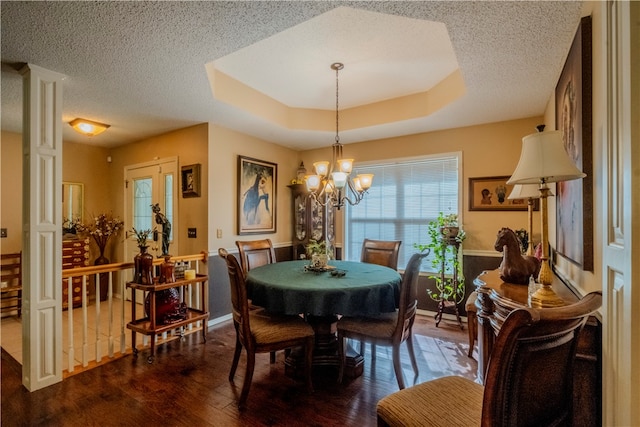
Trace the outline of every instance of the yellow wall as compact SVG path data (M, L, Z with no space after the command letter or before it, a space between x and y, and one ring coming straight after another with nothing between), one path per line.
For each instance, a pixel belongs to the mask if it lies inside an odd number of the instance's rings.
M202 124L172 132L113 149L109 149L90 145L65 142L63 146L63 181L83 183L85 206L84 214L86 223L95 214L107 212L119 217L124 218L124 166L145 162L158 158L178 156L180 166L201 163L201 198L183 198L179 195L178 223L180 228L174 231L180 233L179 246L175 252L182 254L192 254L207 250L207 211L208 189L207 177L208 125ZM22 247L22 237L20 233L22 189L21 181L22 161L22 149L21 134L2 132L1 156L2 162L1 227L8 229L8 238L0 241L2 252L20 251ZM123 255L122 234L117 239L110 241L105 255L113 262L122 261ZM187 239L187 231L188 227L196 227L198 231L197 238ZM97 255L97 248L92 243L91 262ZM111 156L112 162L107 162L107 156Z
M22 211L22 135L3 131L1 134L0 153L0 166L1 170L0 195L1 200L0 213L0 227L7 229L7 238L0 239L0 251L3 253L12 253L22 251L21 219Z
M353 157L357 162L366 162L415 157L448 152L462 152L463 181L462 185L463 209L461 216L467 235L464 247L465 253L476 251L488 251L492 254L496 252L493 247L497 231L504 226L516 229L527 227L527 212L513 211L502 212L468 211L468 178L511 175L519 159L522 137L536 131L535 126L543 122L542 116L524 119L467 127L345 145L344 150L345 157ZM331 153L329 148L301 152L301 156L309 172L312 168L312 163L323 159L330 160ZM539 241L539 213L534 214L534 240ZM342 231L337 229L338 244L342 243Z
M211 167L209 178L211 189L211 197L209 201L209 248L215 254L220 247L235 249L235 241L270 238L275 246L282 244L290 244L292 232L292 211L290 191L287 186L295 176L299 161L298 152L293 150L211 124L209 138L209 163ZM237 235L238 192L237 187L237 164L239 155L250 157L278 164L276 206L276 234ZM217 230L221 231L223 237L217 238Z
M63 142L63 181L75 182L84 184L84 221L87 222L96 214L104 212L110 212L112 209L110 201L114 189L110 185L108 177L112 170L111 166L107 161L109 150L102 147L96 147L89 144L80 144L68 142Z
M84 217L86 221L92 214L110 210L111 187L107 178L109 174L109 166L105 159L109 150L89 145L63 142L63 181L75 182L84 184ZM0 240L0 248L3 253L20 251L22 247L21 223L22 209L22 134L3 131L1 135L2 140L0 153L2 159L1 227L8 229L8 238Z
M178 194L178 222L179 228L172 230L179 235L179 248L172 248L171 253L180 254L192 254L207 250L207 209L209 186L206 178L208 173L207 155L208 151L208 124L200 124L164 134L112 149L110 153L112 160L110 167L112 171L109 175L109 184L113 191L111 202L114 211L122 217L124 213L124 167L130 165L148 162L159 159L177 156L179 166L201 163L201 197L185 198ZM197 230L197 238L187 238L187 230L194 226ZM117 255L114 259L122 259L122 248L120 245Z

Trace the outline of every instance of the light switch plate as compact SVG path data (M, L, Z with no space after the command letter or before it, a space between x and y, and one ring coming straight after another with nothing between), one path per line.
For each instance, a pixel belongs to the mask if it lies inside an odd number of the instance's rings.
M6 238L7 236L7 228L0 228L0 238Z

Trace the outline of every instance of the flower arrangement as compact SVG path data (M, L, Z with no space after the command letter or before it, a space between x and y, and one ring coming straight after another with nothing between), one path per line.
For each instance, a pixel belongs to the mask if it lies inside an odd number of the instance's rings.
M75 234L82 225L82 221L79 217L71 218L66 218L66 216L63 220L63 224L62 225L64 233Z
M137 244L139 247L147 247L148 245L147 241L152 233L153 233L155 229L154 227L154 230L150 229L144 230L138 230L137 231L135 227L132 227L132 231L135 235L136 236Z
M118 234L124 225L124 222L111 214L102 213L94 217L93 223L84 223L78 222L74 224L78 232L90 235L96 243L100 252L100 257L103 257L105 248L111 236Z

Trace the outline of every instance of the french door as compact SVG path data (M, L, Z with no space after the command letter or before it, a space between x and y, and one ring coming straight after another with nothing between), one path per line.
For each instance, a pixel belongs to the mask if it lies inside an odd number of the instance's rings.
M148 252L156 256L162 255L162 225L157 224L152 209L153 205L158 204L161 212L168 219L171 229L169 237L170 253L178 254L177 212L178 178L178 161L177 157L173 157L125 167L125 226L127 231L125 241L125 249L124 259L131 261L139 251L135 235L132 231L132 227L138 230L157 230L150 236Z

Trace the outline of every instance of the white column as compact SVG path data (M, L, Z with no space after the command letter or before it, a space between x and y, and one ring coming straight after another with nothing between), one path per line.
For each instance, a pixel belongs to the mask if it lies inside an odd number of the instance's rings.
M23 295L22 328L23 346L23 385L31 391L62 381L62 293L61 289L62 239L62 87L63 75L29 64L20 71L23 76Z
M640 267L637 262L640 252L640 193L640 129L637 122L640 111L640 25L640 4L635 2L610 1L602 4L603 18L602 26L604 93L605 125L602 131L602 151L595 155L602 155L603 220L601 224L603 236L602 262L603 296L603 425L618 426L640 425L640 344Z

